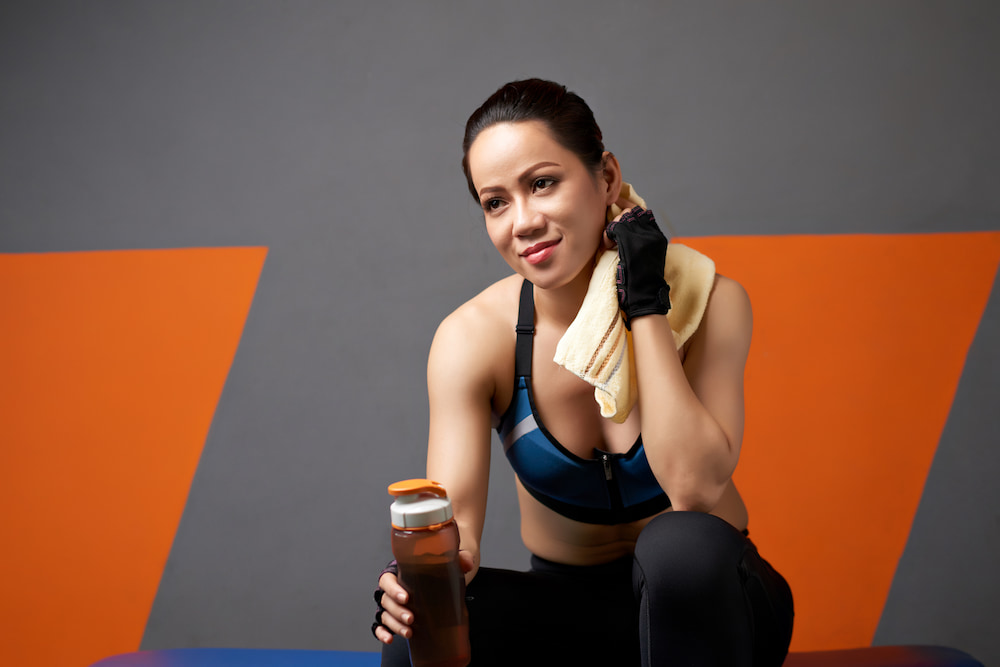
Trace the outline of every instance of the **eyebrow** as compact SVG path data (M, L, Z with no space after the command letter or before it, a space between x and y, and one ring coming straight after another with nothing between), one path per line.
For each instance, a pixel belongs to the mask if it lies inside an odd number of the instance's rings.
M549 161L542 161L531 166L525 170L517 179L518 182L523 182L529 180L529 176L539 169L545 167L555 166L556 167L560 166L558 163ZM485 195L496 192L501 192L505 189L500 186L487 186L478 191L480 199Z

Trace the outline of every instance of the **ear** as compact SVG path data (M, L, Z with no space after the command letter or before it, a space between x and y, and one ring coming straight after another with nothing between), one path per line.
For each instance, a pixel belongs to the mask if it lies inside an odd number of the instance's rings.
M620 165L617 159L611 152L605 151L602 160L603 161L601 171L598 176L600 185L605 196L605 203L607 207L613 204L618 200L622 185L622 178Z

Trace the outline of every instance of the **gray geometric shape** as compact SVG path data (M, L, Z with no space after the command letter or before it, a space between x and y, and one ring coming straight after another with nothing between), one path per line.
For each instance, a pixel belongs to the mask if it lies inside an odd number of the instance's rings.
M953 646L969 652L986 665L1000 664L1000 636L997 632L1000 615L1000 577L996 576L1000 547L1000 486L997 482L1000 435L1000 355L1000 280L998 276L967 360L950 413L925 484L924 491L875 636L875 644L923 643Z
M262 245L269 254L148 620L143 648L217 646L370 650L373 579L389 556L386 484L422 474L427 425L424 365L433 331L446 313L508 271L486 237L459 170L461 132L467 115L502 82L528 75L562 81L589 101L628 179L681 236L1000 230L1000 89L1000 9L990 0L949 3L927 1L633 2L620 9L595 0L458 5L440 2L105 1L101 3L8 1L0 8L0 252ZM929 498L940 498L958 544L993 526L978 558L997 558L995 485L980 472L999 469L994 414L996 355L981 339L998 331L984 319L897 580L925 577L922 532ZM482 558L491 566L525 568L511 474L495 443ZM975 652L993 632L959 612L938 620L959 646ZM978 468L952 486L946 466L961 464L962 447L973 447ZM895 583L885 621L922 630L928 621L894 611ZM935 602L961 604L942 585ZM991 572L982 589L993 592L1000 576ZM973 514L960 493L980 499Z

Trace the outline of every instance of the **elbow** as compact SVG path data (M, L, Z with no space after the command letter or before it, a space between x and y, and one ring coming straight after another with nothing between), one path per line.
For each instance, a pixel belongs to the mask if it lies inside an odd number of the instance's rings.
M727 490L735 464L727 441L722 437L719 447L715 448L716 454L712 456L703 456L693 455L681 460L662 461L656 476L670 499L672 508L677 511L693 511L708 513L714 510Z
M671 503L671 508L675 511L680 511L709 513L716 507L722 495L721 490L719 493L689 492L685 492L680 494L668 493Z
M676 511L687 511L709 513L716 507L721 500L728 484L728 480L720 481L713 479L698 478L693 475L676 476L664 487L670 500L672 509Z

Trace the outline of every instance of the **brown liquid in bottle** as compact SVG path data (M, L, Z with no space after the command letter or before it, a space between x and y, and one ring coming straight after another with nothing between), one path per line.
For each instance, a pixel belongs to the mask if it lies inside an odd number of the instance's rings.
M409 645L412 667L466 667L471 659L465 591L465 579L458 560L459 534L443 487L429 480L409 480L389 486L390 494L397 496L397 502L393 504L392 549L399 568L398 580L410 595L408 606L414 615ZM430 499L428 508L419 506L425 499Z

